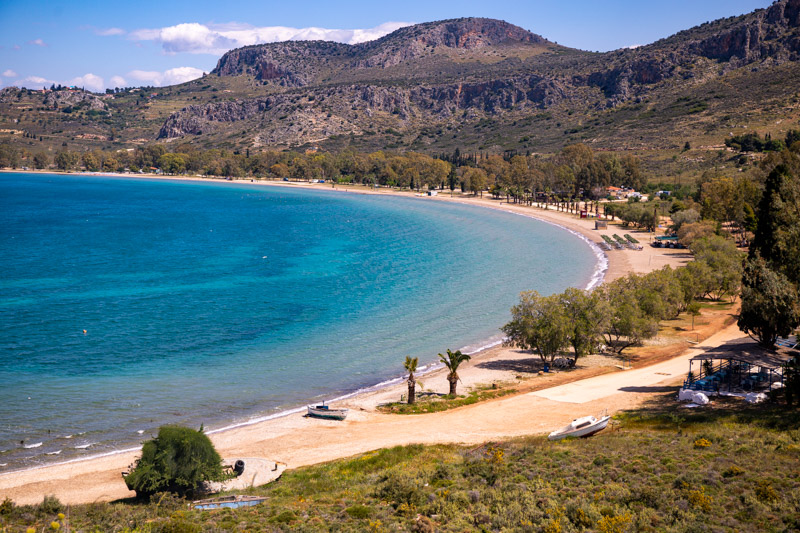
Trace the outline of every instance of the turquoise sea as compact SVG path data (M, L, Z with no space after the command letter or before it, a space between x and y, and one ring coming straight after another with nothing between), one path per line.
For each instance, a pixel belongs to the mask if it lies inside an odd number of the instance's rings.
M387 197L242 183L181 182L92 176L69 176L16 173L0 177L0 472L102 454L136 446L165 423L180 423L212 430L280 414L312 401L335 398L400 377L405 355L416 356L428 366L447 348L473 351L500 338L499 331L520 291L534 289L547 294L571 286L587 286L598 273L598 252L566 230L525 217L479 207L448 204L424 198Z

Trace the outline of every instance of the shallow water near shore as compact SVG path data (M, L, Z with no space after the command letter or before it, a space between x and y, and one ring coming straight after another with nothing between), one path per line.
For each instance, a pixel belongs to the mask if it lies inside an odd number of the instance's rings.
M0 466L0 472L101 454L136 445L167 422L214 429L292 409L311 401L340 396L400 376L405 355L419 356L421 364L431 364L446 348L476 348L497 338L520 291L534 289L546 294L589 283L596 270L596 255L584 241L555 226L508 213L417 198L389 197L233 183L179 182L91 176L70 176L16 173L0 175Z

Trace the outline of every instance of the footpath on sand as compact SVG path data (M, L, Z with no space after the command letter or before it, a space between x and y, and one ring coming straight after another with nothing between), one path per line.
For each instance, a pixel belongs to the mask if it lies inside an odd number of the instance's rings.
M636 392L658 392L653 387L667 382L671 383L686 376L689 368L689 359L732 340L742 338L742 333L734 323L708 338L700 344L684 351L681 355L665 361L641 368L628 370L624 372L608 374L529 393L531 395L555 401L577 404L583 404L597 401L617 393Z
M528 435L545 434L577 417L608 410L609 414L638 406L668 385L679 383L688 367L687 360L695 354L740 337L741 333L734 323L708 338L701 344L672 359L643 368L603 375L548 389L496 399L448 411L422 415L387 415L376 412L355 410L344 423L305 419L299 414L214 435L212 439L223 457L266 457L286 464L290 468L334 460L381 448L418 443L422 444L457 443L469 445ZM43 495L52 494L68 504L113 500L130 496L119 473L139 454L132 452L99 459L0 475L0 499L9 497L20 504L41 502Z

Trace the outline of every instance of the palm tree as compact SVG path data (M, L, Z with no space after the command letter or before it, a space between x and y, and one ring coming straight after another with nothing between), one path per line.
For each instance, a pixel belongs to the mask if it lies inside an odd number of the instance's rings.
M457 370L461 363L472 359L469 355L464 354L459 350L452 352L449 348L447 351L447 356L440 353L438 354L440 359L450 372L447 377L450 385L450 390L449 395L454 397L456 393L457 384L459 380Z
M415 404L415 393L416 381L413 373L417 370L418 361L418 357L413 357L407 356L403 367L410 373L407 380L408 386L408 404Z

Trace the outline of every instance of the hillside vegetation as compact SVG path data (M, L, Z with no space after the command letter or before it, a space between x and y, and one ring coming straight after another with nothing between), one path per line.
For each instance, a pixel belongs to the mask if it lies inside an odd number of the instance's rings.
M278 482L249 491L269 497L264 505L240 510L190 511L185 501L157 494L150 503L118 502L65 507L50 497L40 506L15 506L9 500L0 507L0 525L15 531L31 527L38 532L53 522L72 531L372 531L542 531L546 532L597 531L796 531L800 526L800 420L795 412L719 401L713 409L692 411L676 408L672 391L647 408L617 416L612 429L586 440L551 442L540 436L473 447L415 445L382 450L339 461L287 472Z
M638 152L659 174L719 164L716 154L729 134L757 130L780 138L797 123L800 80L800 0L779 0L765 10L707 23L639 48L596 53L567 48L511 24L493 19L469 18L426 23L404 28L375 41L354 45L325 42L285 42L246 47L226 52L212 72L192 82L170 87L130 89L99 96L77 91L43 93L7 88L0 92L0 140L7 138L28 149L91 148L117 149L153 142L178 140L202 148L247 149L318 147L331 151L388 149L432 153L452 151L500 153L506 150L551 152L574 142L585 142L597 148ZM688 140L695 150L682 151Z

